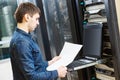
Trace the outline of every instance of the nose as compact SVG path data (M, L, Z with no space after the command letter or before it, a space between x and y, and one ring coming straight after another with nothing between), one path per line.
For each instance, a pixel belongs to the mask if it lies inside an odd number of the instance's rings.
M39 19L37 22L37 25L39 25Z

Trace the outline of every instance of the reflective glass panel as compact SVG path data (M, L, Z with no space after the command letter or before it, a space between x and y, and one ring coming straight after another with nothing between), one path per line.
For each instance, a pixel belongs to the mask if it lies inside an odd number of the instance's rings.
M17 7L17 3L16 0L0 0L0 59L4 59L9 57L9 43L15 27L16 27L16 23L13 16L16 8Z

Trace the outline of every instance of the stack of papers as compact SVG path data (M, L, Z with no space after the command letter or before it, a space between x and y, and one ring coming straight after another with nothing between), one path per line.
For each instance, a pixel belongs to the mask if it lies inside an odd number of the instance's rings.
M65 43L62 50L60 54L61 58L57 61L51 65L47 67L47 70L50 71L58 69L60 66L66 66L70 64L74 59L77 55L82 47L82 45L78 44L71 43L67 42L65 42Z

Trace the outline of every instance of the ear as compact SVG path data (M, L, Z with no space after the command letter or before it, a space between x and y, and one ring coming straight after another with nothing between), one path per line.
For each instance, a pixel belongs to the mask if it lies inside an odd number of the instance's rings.
M29 21L30 17L30 15L29 14L25 14L24 17L24 19L27 23Z

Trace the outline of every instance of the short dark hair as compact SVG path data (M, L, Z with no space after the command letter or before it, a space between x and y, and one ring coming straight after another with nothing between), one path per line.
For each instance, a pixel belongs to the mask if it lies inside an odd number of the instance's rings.
M34 14L39 13L40 15L41 12L39 8L33 4L29 2L24 2L26 3L21 3L16 10L14 14L14 16L17 22L20 23L22 22L23 17L26 13L30 15L32 17Z

